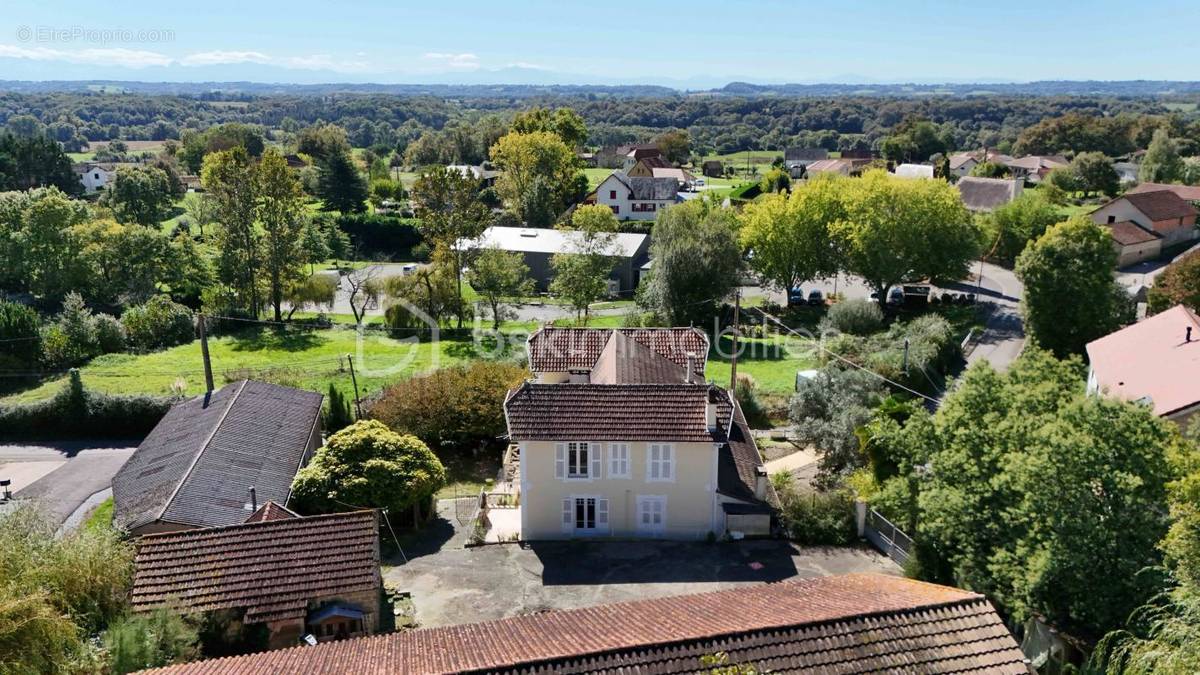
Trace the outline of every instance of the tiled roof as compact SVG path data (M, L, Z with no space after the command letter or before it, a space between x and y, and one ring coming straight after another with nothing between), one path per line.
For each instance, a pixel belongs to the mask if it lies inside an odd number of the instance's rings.
M567 372L571 370L592 370L608 342L614 334L621 333L646 346L681 367L686 367L689 353L693 355L697 378L703 379L709 346L707 336L700 330L693 328L625 328L616 329L552 328L547 327L539 330L529 337L528 352L530 368L533 372Z
M343 673L420 675L469 672L524 673L598 672L655 673L704 672L700 657L723 651L734 664L752 664L761 672L952 672L1030 673L1019 648L986 598L972 593L898 577L875 575L848 575L775 583L693 595L684 595L521 616L481 623L425 629L173 666L153 672L194 675L324 674Z
M349 513L268 521L146 536L139 539L131 601L135 610L144 611L163 604L176 604L188 610L246 609L245 622L251 623L303 616L310 600L369 590L380 587L378 522L376 511L358 511Z
M301 517L298 514L273 501L268 501L260 507L250 516L246 519L246 523L260 522L278 520L282 520Z
M1091 342L1086 347L1089 362L1099 388L1109 395L1127 400L1148 400L1156 415L1166 415L1200 403L1200 319L1187 307L1179 305ZM1191 327L1191 342L1186 340Z
M1155 240L1161 237L1161 235L1144 229L1132 221L1121 221L1109 225L1111 236L1117 243L1126 246L1150 242Z
M1017 181L1009 179L998 179L966 176L958 180L957 186L963 202L967 209L974 211L991 211L1013 200L1020 192Z
M656 177L630 176L621 173L618 178L627 185L632 194L631 199L638 200L667 201L675 199L678 193L678 182L675 178L669 177L660 178Z
M590 382L596 384L629 384L680 383L686 381L686 366L682 367L621 331L614 331L606 343L590 374ZM697 381L703 381L701 376Z
M726 496L751 502L759 501L755 493L759 467L763 465L763 460L741 408L733 403L727 390L718 408L718 416L727 432L727 441L718 451L718 492ZM780 504L778 496L772 484L768 480L764 502L777 509Z
M718 402L726 395L720 388L704 384L541 384L526 382L511 393L505 403L510 437L514 440L626 440L696 442L724 442L724 433L707 428L706 407L709 401Z
M305 460L311 434L318 423L323 396L316 393L255 381L242 381L222 387L207 400L204 394L175 405L155 427L113 479L116 526L131 530L156 521L199 527L220 526L244 522L248 515L249 487L256 487L257 500L287 504L294 476Z
M1170 184L1152 183L1140 183L1129 190L1125 193L1126 195L1147 192L1153 192L1165 190L1173 192L1181 198L1187 201L1200 201L1200 186L1191 186Z
M829 151L823 148L805 147L791 147L785 149L785 161L814 161L827 159L829 155Z
M824 159L811 163L807 168L807 174L813 174L823 172L836 172L846 174L853 168L853 162L848 159Z
M1128 193L1114 201L1125 199L1148 218L1152 221L1157 221L1189 217L1196 215L1196 209L1189 203L1170 190L1152 191Z

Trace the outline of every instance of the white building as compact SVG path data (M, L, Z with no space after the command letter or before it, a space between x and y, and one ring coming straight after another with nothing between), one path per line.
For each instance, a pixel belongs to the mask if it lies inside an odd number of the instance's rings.
M89 163L75 165L74 169L79 176L87 194L93 193L104 188L116 178L116 166L111 164Z
M605 179L584 202L607 205L620 220L655 220L658 211L678 202L678 181L672 177L632 177L622 172L615 171Z
M934 178L934 167L930 165L903 163L895 167L894 173L897 177L910 178Z

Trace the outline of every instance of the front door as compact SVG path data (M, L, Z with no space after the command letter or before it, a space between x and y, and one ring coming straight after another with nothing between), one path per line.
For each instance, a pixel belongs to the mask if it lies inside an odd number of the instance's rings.
M665 510L666 498L662 496L637 496L637 533L647 536L661 536L665 531Z

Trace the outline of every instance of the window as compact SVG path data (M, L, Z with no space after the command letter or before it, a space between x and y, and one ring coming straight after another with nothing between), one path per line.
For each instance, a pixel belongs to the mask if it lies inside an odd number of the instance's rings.
M1110 214L1107 218L1107 224L1111 224L1115 223L1116 219L1116 217Z
M647 482L674 482L673 457L673 446L669 444L650 444L648 449L647 464Z
M94 179L99 180L100 178L99 172L94 174Z
M620 213L619 206L617 205L612 205L610 208L614 214L618 214Z
M632 204L631 210L635 212L656 212L656 204L652 202L648 203L639 203L641 202Z
M609 449L610 466L609 469L609 478L631 478L630 471L629 448L629 444L610 444Z
M636 500L637 508L637 515L636 528L640 534L661 535L665 529L665 518L666 496L651 496L639 495Z
M610 200L616 200L617 198L616 191L614 190L610 190L609 192L609 196Z
M559 479L573 479L577 480L597 478L601 477L602 469L600 443L578 442L559 443L556 445L555 468L555 476Z
M607 498L595 496L573 496L563 500L563 506L562 523L564 532L583 534L608 531L608 514L609 504Z

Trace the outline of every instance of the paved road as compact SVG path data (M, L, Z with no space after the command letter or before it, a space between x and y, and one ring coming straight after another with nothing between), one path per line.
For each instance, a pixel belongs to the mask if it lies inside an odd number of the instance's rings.
M55 443L17 445L13 444L0 445L0 463L11 466L15 463L66 460L63 465L15 493L16 498L37 500L45 512L61 525L75 510L94 494L111 487L112 478L134 451L135 443L111 443L63 442Z
M1012 271L989 263L984 263L982 280L978 282L979 290L978 297L980 302L986 303L988 314L983 332L976 341L976 345L967 358L968 364L985 359L997 370L1004 371L1021 354L1026 338L1019 305L1023 294L1023 286ZM974 291L973 284L963 283L958 289Z

